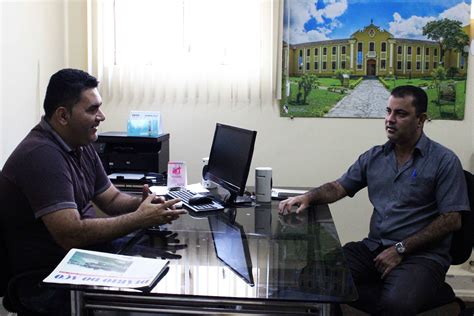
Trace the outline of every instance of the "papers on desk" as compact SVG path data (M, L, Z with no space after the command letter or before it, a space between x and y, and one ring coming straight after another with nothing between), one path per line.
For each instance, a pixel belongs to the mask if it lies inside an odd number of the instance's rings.
M147 289L151 288L170 262L168 260L156 259L119 255L72 248L55 269L43 282L50 283L80 285L115 287L122 288Z
M307 192L306 190L296 190L290 189L276 188L272 188L271 195L273 200L274 199L286 199L286 198L295 196L303 194Z

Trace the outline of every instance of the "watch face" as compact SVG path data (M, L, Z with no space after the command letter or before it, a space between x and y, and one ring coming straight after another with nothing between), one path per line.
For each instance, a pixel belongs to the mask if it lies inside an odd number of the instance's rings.
M397 244L396 242L395 248L397 252L397 253L402 254L404 253L406 249L403 243L402 242L398 242Z

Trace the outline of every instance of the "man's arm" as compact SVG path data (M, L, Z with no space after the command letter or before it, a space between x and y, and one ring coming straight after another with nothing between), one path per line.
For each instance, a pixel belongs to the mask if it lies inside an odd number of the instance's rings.
M404 241L406 248L406 253L409 254L415 252L428 246L432 243L436 242L440 240L448 234L455 231L459 230L461 227L461 216L460 212L448 212L440 215L429 225L419 232L411 236Z
M280 202L279 209L280 213L285 213L290 211L293 206L298 206L296 213L300 212L308 207L312 204L325 204L332 203L341 199L347 195L347 193L340 183L336 181L334 181L325 184L319 187L312 189L304 194L295 197L289 198L285 200Z
M448 234L461 228L461 216L460 212L456 212L452 212L444 213L440 215L429 225L417 233L409 237L403 241L406 247L406 255L410 254L430 246L431 244L440 240ZM374 259L378 271L382 273L382 279L397 265L402 261L402 256L397 253L394 246L386 249Z
M106 218L81 219L79 212L75 209L65 209L53 212L45 215L41 218L56 242L62 247L67 250L76 247L83 247L94 244L111 240L125 235L136 230L158 224L168 223L178 218L180 214L185 214L186 210L179 210L169 209L180 200L175 199L162 203L157 204L151 202L157 197L153 194L147 197L140 205L136 211L114 217Z
M135 196L121 192L112 184L108 189L94 198L93 201L99 208L101 210L108 215L119 215L129 213L135 211L139 206L146 198L150 192L148 186L146 185L143 186L143 191L141 196ZM164 202L164 199L158 198L152 201L156 203L160 202Z

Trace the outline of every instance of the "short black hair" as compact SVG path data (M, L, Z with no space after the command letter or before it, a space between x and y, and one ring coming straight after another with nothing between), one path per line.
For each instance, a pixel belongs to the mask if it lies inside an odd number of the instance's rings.
M84 90L96 88L98 85L98 80L93 76L81 70L67 68L69 69L62 69L51 76L46 92L43 106L45 111L45 118L50 119L56 109L61 106L65 107L70 111L72 111L73 106L79 102L81 98L81 94Z
M398 98L403 98L407 96L412 96L413 100L412 105L415 107L417 115L427 112L428 98L426 92L422 88L411 85L402 85L404 86L399 86L393 89L391 93L392 96Z

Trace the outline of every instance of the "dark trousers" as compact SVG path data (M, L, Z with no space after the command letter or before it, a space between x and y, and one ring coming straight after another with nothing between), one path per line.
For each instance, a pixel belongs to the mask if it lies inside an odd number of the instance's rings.
M424 258L406 256L398 266L396 266L382 281L381 274L376 270L373 259L385 249L380 247L374 251L370 251L363 242L350 242L343 247L345 255L351 270L357 290L359 294L359 299L354 303L350 305L373 315L415 315L433 300L438 290L443 283L447 271L438 263L432 260Z

